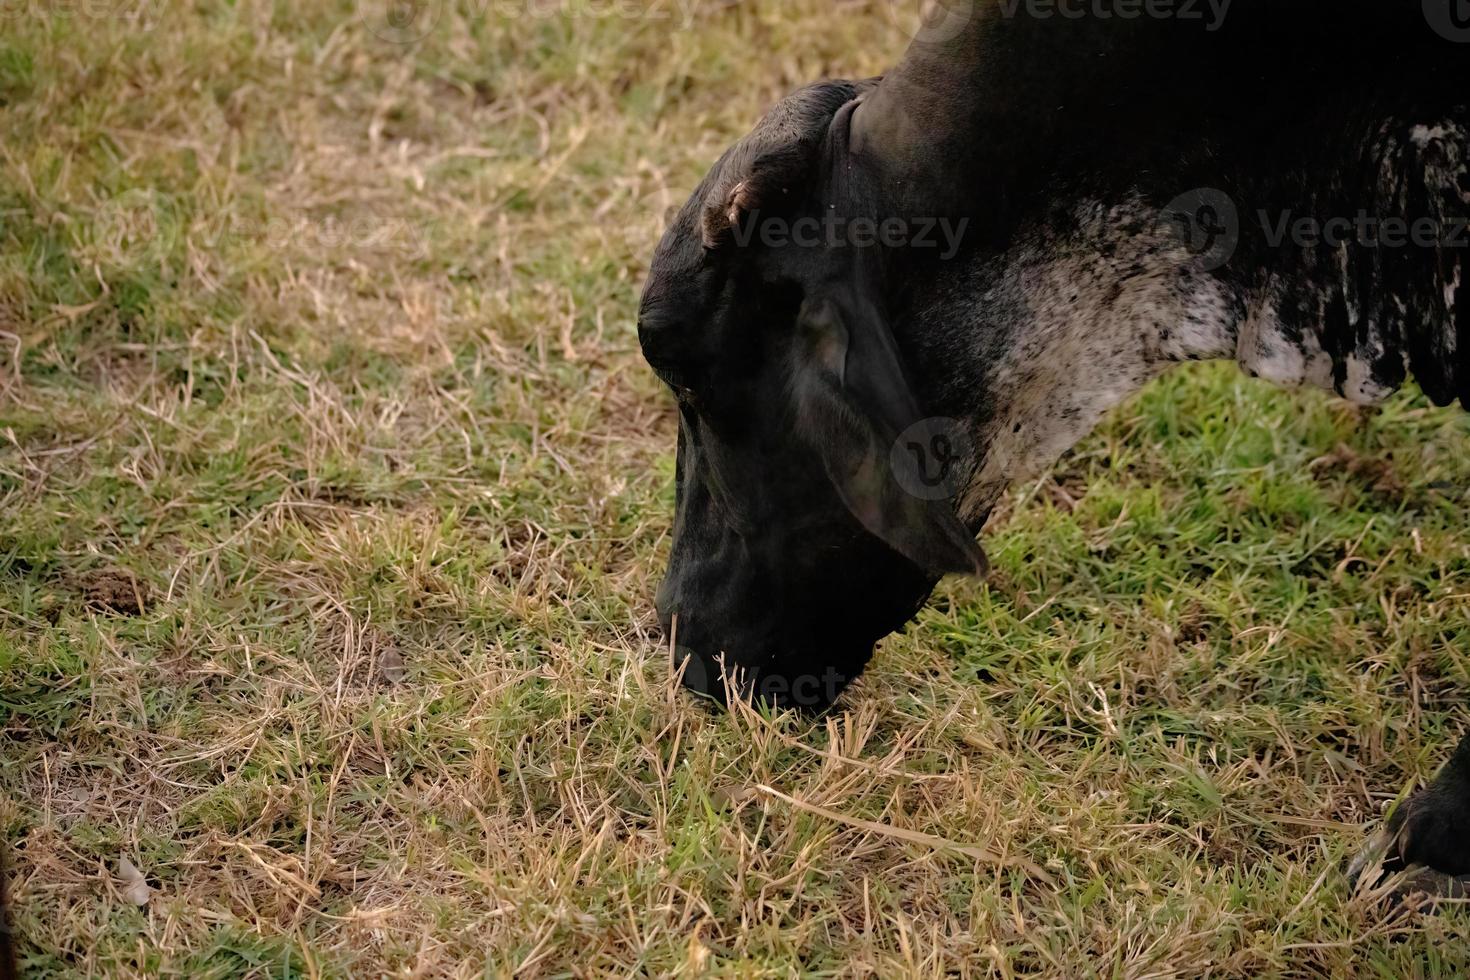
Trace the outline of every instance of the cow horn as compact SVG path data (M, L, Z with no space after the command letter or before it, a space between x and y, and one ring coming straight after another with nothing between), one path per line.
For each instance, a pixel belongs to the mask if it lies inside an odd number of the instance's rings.
M977 171L975 133L984 131L980 93L1003 93L1004 80L985 77L994 65L987 52L1004 28L1001 18L982 0L939 0L930 10L903 59L865 99L853 116L851 151L871 164L891 197L890 203L902 213L936 215L968 213L973 197L985 183L983 167Z
M706 248L717 248L728 238L728 232L754 211L780 210L798 200L800 191L816 178L825 138L834 115L860 94L872 88L874 81L831 80L813 84L788 96L770 110L746 137L734 146L719 163L705 199L700 227Z

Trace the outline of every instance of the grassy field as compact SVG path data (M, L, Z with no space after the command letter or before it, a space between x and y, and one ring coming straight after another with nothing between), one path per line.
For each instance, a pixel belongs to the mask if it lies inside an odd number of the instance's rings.
M573 0L430 0L413 44L375 8L325 0L13 0L0 8L0 812L28 976L720 976L1460 976L1470 969L1470 914L1391 918L1345 885L1340 866L1384 808L1433 771L1470 719L1469 420L1407 394L1373 413L1267 388L1218 365L1179 374L1150 389L1041 482L1017 488L988 534L994 581L945 585L917 628L890 641L840 713L823 721L712 714L672 691L650 606L671 523L673 412L635 350L636 294L664 214L771 99L813 77L874 72L900 54L905 38L882 0L605 4Z

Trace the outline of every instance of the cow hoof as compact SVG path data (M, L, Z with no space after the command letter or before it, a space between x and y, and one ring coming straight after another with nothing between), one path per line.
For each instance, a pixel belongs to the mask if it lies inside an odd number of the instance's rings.
M1452 758L1430 784L1407 798L1349 867L1349 876L1359 893L1376 894L1381 889L1399 899L1420 895L1434 906L1447 899L1463 899L1470 894L1470 736L1465 737Z
M1398 832L1386 827L1377 831L1348 867L1348 880L1354 892L1368 899L1415 911L1437 911L1446 900L1457 902L1470 896L1470 875L1457 875L1444 872L1423 864L1405 864L1397 844Z

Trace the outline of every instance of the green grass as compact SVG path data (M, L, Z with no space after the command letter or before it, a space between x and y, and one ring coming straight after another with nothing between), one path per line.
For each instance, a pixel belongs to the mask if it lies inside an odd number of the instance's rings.
M885 5L791 0L699 5L692 31L652 17L508 15L502 4L448 3L421 44L389 44L346 2L120 0L0 11L0 830L11 850L16 921L28 976L668 975L1462 976L1470 967L1466 913L1393 919L1345 885L1339 867L1387 805L1432 772L1467 722L1470 420L1406 394L1374 413L1264 387L1220 366L1189 370L1150 388L1041 482L1017 488L986 538L997 572L990 585L946 584L918 627L890 641L841 713L820 723L711 713L672 692L649 606L668 546L674 416L637 354L633 310L661 218L771 99L817 76L876 72L904 47ZM121 858L143 870L152 894L143 909L126 901Z

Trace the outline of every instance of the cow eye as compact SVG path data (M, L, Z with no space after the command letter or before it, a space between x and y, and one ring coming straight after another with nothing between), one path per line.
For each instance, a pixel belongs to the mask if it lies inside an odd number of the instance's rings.
M651 364L655 374L675 395L682 404L693 404L695 399L694 387L697 382L694 371L682 366L669 364Z
M688 371L674 366L651 364L657 377L666 385L677 393L680 389L688 387Z

